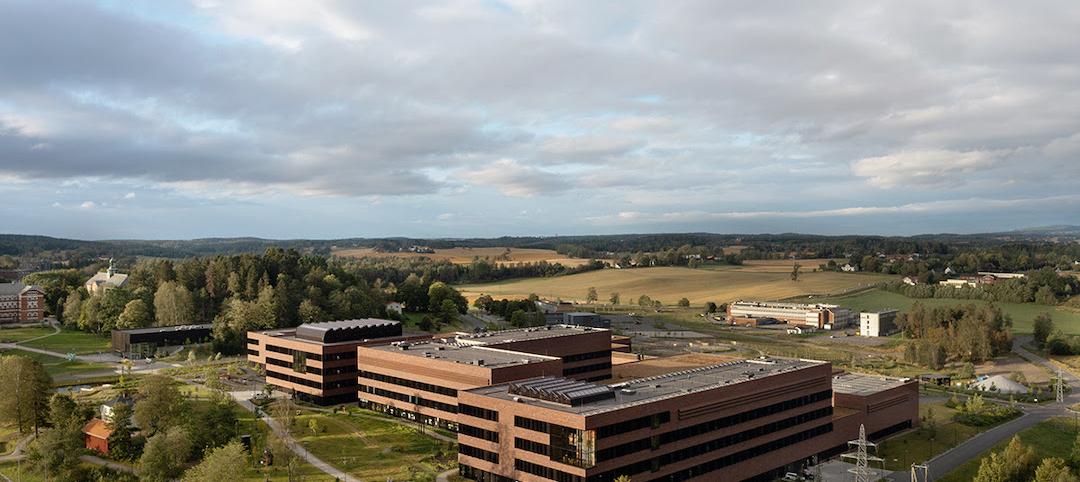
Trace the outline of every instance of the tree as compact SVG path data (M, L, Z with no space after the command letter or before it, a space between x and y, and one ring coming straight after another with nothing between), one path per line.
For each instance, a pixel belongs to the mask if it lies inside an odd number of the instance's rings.
M183 464L189 460L192 450L191 438L183 427L173 427L167 431L161 432L149 438L137 465L136 470L140 480L150 482L166 482L176 478L181 473Z
M0 387L4 387L0 394L0 421L16 425L20 433L27 433L32 428L36 434L47 419L49 406L48 402L52 387L52 380L40 363L30 358L17 355L0 356Z
M586 303L591 304L596 303L598 299L598 295L597 291L595 287L589 287L586 296Z
M1070 455L1070 462L1075 466L1080 466L1080 433L1078 433L1076 438L1074 441Z
M151 325L153 320L149 308L143 300L139 299L134 299L126 304L124 310L120 315L115 326L119 329L129 329L146 327Z
M171 378L158 374L149 374L139 382L138 395L134 408L134 421L141 429L151 436L162 432L181 423L186 412L186 403L178 389Z
M156 321L158 326L188 325L194 322L194 300L191 293L188 289L177 282L169 281L160 285L154 295L154 308Z
M620 293L618 292L612 292L609 296L609 300L612 305L619 305L620 301Z
M959 373L959 378L966 379L970 379L975 378L976 375L974 365L970 362L966 362L961 369Z
M984 458L981 463L974 482L1005 482L1029 480L1034 473L1038 459L1033 449L1023 445L1018 436L1014 436L1003 451L991 453L990 457Z
M706 312L709 313L713 313L717 312L718 307L716 303L711 301L710 301L706 303Z
M1044 346L1048 338L1054 331L1054 324L1049 313L1042 313L1037 315L1033 323L1033 337L1040 347Z
M433 313L437 313L441 311L445 300L451 300L455 305L459 313L467 313L467 300L456 290L445 283L441 282L436 282L431 284L428 290L428 300L429 298L428 310Z
M801 264L797 262L792 265L793 267L791 273L791 279L794 283L799 281Z
M682 297L677 303L678 306L683 307L689 307L691 302L687 299L689 298Z
M1041 464L1036 468L1032 482L1077 482L1079 479L1072 473L1064 460L1056 457L1051 457L1042 460Z
M653 305L652 299L648 295L643 294L638 297L638 305L642 307L648 307Z
M309 421L308 427L311 431L313 435L317 435L321 430L317 417L312 417Z
M81 431L84 420L80 417L75 409L75 402L68 395L56 395L50 400L48 418L52 426L41 433L30 449L28 457L32 466L38 471L58 480L78 480L81 463L78 458L83 450L83 435Z
M300 304L298 310L298 315L301 323L315 323L327 321L329 318L323 309L311 300L309 299L304 299Z
M447 298L442 300L438 314L439 322L444 325L450 325L456 322L460 314L460 307L453 299Z
M70 293L66 298L63 307L62 320L65 325L70 326L76 326L83 310L83 300L81 294L77 290Z
M235 441L221 447L210 450L201 463L185 472L182 481L187 482L216 481L235 481L243 479L247 464L247 455L242 444Z
M614 479L614 482L631 482L631 477L628 475L620 475Z
M108 422L108 426L112 431L108 439L109 457L120 460L135 460L138 456L141 448L133 437L134 428L131 424L131 419L133 415L133 407L126 403L118 403L113 405L111 418Z

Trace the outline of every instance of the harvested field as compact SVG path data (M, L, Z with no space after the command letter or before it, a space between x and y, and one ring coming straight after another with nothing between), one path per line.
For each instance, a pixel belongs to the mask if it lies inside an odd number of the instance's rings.
M434 253L392 252L382 252L376 251L371 248L358 248L340 249L333 252L334 256L358 258L365 257L429 258L435 260L447 260L456 264L469 264L475 259L487 259L502 264L508 264L533 263L543 261L550 263L557 263L573 267L588 263L590 259L569 258L552 250L497 247L471 248L465 247L458 247L449 249L436 249Z

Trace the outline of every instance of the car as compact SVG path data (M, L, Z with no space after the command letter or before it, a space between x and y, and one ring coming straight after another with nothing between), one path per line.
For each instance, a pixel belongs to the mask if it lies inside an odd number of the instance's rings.
M799 476L797 474L792 472L788 472L783 476L782 480L787 481L797 481L799 480Z

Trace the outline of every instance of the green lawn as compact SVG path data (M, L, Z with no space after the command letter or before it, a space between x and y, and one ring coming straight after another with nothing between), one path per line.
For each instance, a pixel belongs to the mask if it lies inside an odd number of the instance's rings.
M1067 460L1071 451L1076 438L1075 423L1072 419L1061 418L1047 420L1019 433L1020 438L1023 443L1034 448L1039 458L1059 457ZM973 480L978 471L982 459L990 455L988 450L978 458L968 461L952 472L935 480L942 482L965 482ZM1008 438L994 447L991 451L1000 451L1009 443Z
M936 436L931 440L931 433L922 428L910 431L902 435L883 441L878 448L878 455L886 460L886 468L890 470L906 470L915 462L921 463L992 427L973 427L954 422L952 416L958 412L945 406L945 402L921 403L919 416L926 417L930 410L937 425Z
M55 331L51 328L43 327L25 327L21 328L6 328L0 329L0 342L5 343L12 343L21 342L25 340L51 334Z
M21 473L20 470L20 466L15 462L9 462L5 463L0 463L0 473L14 481L27 482L45 482L45 479L36 474L28 472L27 465L25 462L21 466Z
M66 329L59 334L26 343L26 346L64 353L89 354L94 353L107 352L111 350L111 341L107 336Z
M25 356L36 360L44 366L46 370L54 379L63 378L70 378L74 376L86 373L108 370L113 368L107 365L77 361L70 362L65 359L43 354L15 349L13 350L0 350L0 354Z
M814 298L816 302L834 303L858 311L875 310L893 308L904 310L909 309L916 301L928 307L952 306L972 303L982 305L990 302L978 300L952 299L921 299L909 298L899 294L882 290L870 290L853 295L836 297ZM1040 313L1050 313L1057 328L1068 334L1080 334L1080 310L1071 307L1039 305L1032 303L993 303L1013 318L1013 332L1024 333L1031 333L1034 318Z
M302 445L321 459L363 480L433 480L436 474L449 468L456 464L456 447L421 434L414 427L407 427L387 420L338 414L310 413L298 417L293 430ZM316 420L321 430L317 435L308 428L311 419Z

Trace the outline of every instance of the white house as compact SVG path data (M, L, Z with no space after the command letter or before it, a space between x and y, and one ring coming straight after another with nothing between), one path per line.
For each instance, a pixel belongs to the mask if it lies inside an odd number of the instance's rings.
M402 303L398 302L389 302L384 306L388 314L392 312L401 315L403 312L404 307Z
M841 271L848 272L854 272L858 271L858 267L850 264L846 264L841 267Z
M128 274L116 273L114 266L114 259L109 259L109 266L106 271L98 272L85 283L85 287L91 295L103 294L106 290L125 286L128 278Z

